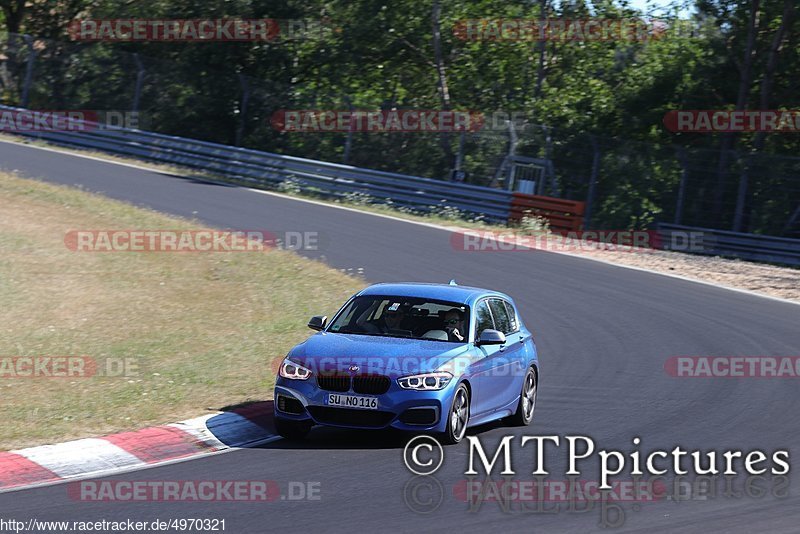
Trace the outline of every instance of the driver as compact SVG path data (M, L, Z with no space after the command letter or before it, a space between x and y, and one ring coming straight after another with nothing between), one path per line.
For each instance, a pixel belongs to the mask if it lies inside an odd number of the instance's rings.
M393 330L398 330L402 329L402 324L406 316L406 309L402 307L398 307L397 309L385 309L382 315L381 320L378 324L378 328L381 333L388 333Z
M462 311L456 308L452 308L445 313L444 322L444 329L448 334L449 341L465 341L466 335L466 330L464 324L464 315Z

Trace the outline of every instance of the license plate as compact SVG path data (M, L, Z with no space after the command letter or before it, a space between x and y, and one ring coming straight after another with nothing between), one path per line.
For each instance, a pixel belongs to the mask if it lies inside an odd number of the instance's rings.
M349 395L328 394L327 405L361 409L378 409L378 405L377 398L373 397L365 397Z

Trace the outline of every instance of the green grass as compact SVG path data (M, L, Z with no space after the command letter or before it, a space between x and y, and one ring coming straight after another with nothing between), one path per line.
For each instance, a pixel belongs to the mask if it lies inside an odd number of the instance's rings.
M63 244L66 231L80 229L203 229L202 224L168 216L81 191L0 173L0 349L0 358L20 356L83 355L96 359L129 358L139 367L135 375L119 377L25 378L0 377L0 421L4 422L0 450L107 433L189 418L227 405L270 398L276 363L294 345L312 333L304 326L309 316L319 313L331 315L348 296L364 286L364 282L287 251L220 253L72 252Z

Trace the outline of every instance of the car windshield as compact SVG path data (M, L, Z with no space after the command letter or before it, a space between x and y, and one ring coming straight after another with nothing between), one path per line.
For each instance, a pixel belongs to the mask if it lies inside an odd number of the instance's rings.
M362 296L354 299L336 316L328 328L329 332L432 340L457 343L466 341L469 321L469 308L463 304L418 298L385 296Z

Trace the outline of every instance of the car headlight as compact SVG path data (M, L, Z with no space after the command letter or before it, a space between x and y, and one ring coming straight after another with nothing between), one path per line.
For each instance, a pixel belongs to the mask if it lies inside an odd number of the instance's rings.
M279 371L279 375L284 378L296 380L307 380L312 374L311 370L287 358L282 363Z
M403 377L396 380L398 384L402 389L421 390L439 390L444 388L454 376L450 373L446 372L435 372Z

